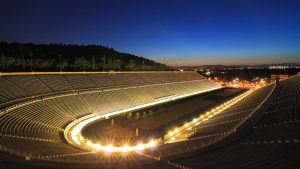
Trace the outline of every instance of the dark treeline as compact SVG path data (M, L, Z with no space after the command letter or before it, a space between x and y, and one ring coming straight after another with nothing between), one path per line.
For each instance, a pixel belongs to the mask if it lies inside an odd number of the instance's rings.
M167 66L148 59L130 54L118 52L111 48L104 47L99 45L88 45L42 44L38 44L28 43L24 44L18 43L14 43L0 42L1 71L4 72L29 71L112 71L110 70L119 71L139 71L162 70L170 69Z

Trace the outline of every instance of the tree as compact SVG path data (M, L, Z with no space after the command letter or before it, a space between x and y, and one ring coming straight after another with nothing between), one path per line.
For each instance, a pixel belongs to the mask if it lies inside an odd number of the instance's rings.
M69 65L69 64L67 60L63 60L61 64L61 68L62 70L70 66Z
M140 118L140 113L138 111L135 115L135 120L141 119Z
M130 111L127 115L127 119L131 119L132 117L132 113Z
M146 118L148 115L146 111L144 112L143 113L143 118Z
M73 64L76 70L77 69L82 69L80 70L85 71L86 68L89 68L90 64L89 63L86 59L83 58L85 57L80 57L82 58L76 58Z
M95 70L95 57L96 56L92 55L92 70Z
M152 110L149 110L149 116L153 116L154 114Z
M2 71L16 71L20 70L25 71L41 70L46 71L59 71L61 68L70 71L76 71L80 70L84 71L95 70L108 70L112 69L117 70L157 70L166 69L166 66L148 59L130 54L118 52L113 49L98 45L75 45L53 44L41 44L25 43L27 44L14 43L0 42L0 49L1 59L0 57Z
M15 58L11 57L7 57L6 56L5 61L4 65L5 63L5 68L8 69L15 64L16 60Z

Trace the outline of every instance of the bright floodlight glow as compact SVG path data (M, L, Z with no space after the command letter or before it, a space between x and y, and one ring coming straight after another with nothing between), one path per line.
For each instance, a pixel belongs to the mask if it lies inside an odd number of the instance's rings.
M128 145L124 145L121 149L122 152L129 152L130 151L130 147Z
M151 147L154 147L156 144L157 143L153 140L152 139L149 143L150 148Z
M170 130L169 135L172 136L173 134L172 130L171 132Z
M96 150L100 150L101 146L100 144L95 144L94 147Z
M143 150L145 147L145 145L141 143L137 145L136 148L138 150Z
M79 137L79 140L83 141L84 139L85 138L81 135L77 136Z
M104 150L104 151L108 152L112 152L113 150L113 146L111 145L109 145L105 147Z
M86 145L87 143L87 146L93 146L93 143L91 141L87 141Z

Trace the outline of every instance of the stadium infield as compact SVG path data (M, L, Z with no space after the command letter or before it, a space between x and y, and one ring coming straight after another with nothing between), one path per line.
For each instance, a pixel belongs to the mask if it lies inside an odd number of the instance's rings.
M140 110L133 112L129 112L126 114L113 117L109 119L98 121L88 126L84 129L83 134L86 138L89 138L95 141L110 142L114 141L114 144L118 144L119 141L123 142L125 140L131 143L136 142L142 140L146 140L152 137L162 137L164 133L168 132L168 129L179 124L183 124L185 121L193 119L193 117L201 114L215 106L242 93L247 90L232 88L223 88L218 90L206 93L201 94L187 98L174 101L149 108ZM131 113L133 117L129 118L128 113ZM139 118L137 120L137 113L139 114ZM138 127L138 137L136 131ZM144 116L145 113L149 115ZM112 118L113 120L113 126L112 123Z

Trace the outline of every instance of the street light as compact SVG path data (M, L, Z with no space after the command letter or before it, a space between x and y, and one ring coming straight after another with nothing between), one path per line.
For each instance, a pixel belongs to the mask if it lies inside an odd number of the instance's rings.
M30 57L31 67L31 71L33 71L33 63L32 56L32 52L29 53Z
M61 54L57 55L59 56L59 65L60 73L62 69L61 68Z
M120 59L117 59L117 68L119 72L120 70Z
M104 60L105 58L104 57L106 56L102 57L102 67L104 73Z

